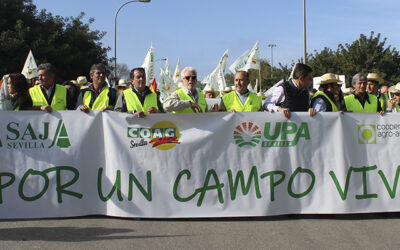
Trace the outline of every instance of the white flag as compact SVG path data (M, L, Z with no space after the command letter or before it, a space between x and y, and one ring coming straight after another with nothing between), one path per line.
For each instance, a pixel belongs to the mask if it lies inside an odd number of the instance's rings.
M161 68L160 69L160 73L158 81L158 88L160 92L160 101L163 103L168 96L170 92L171 92L175 90L174 87L175 85L171 77Z
M246 51L246 52L237 59L235 61L229 68L230 71L234 74L238 71L247 71L250 69L260 69L259 50L258 40L255 45L250 49Z
M210 74L205 77L202 81L203 84L206 84L206 87L210 87L214 89L215 90L223 91L226 87L226 83L224 74L229 52L230 51L226 50L220 60L217 66Z
M146 74L146 81L147 81L146 85L149 86L150 86L154 79L155 78L154 73L154 54L152 44L143 62L142 66L145 70Z
M32 51L30 50L28 55L21 73L28 79L30 79L34 78L38 76L37 69L37 65L35 59L34 59Z
M178 59L176 67L174 72L173 79L173 80L176 85L180 80L181 82L181 68L180 59L178 56Z
M13 110L10 98L8 91L7 84L8 75L4 75L1 81L0 98L0 110L6 111L7 110Z
M172 80L172 74L169 63L168 58L166 58L164 69L166 75L167 74Z

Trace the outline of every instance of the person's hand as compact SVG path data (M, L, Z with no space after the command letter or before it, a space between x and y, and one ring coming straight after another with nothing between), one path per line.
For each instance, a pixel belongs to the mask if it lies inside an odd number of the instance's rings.
M218 104L216 103L215 102L212 106L212 110L217 111L218 111Z
M40 110L45 112L50 113L53 111L51 107L52 106L42 106L41 105Z
M140 112L135 112L134 115L140 118L143 118L147 115L142 111Z
M391 110L394 108L395 104L395 100L396 99L392 98L388 101L388 109Z
M89 113L90 109L85 105L81 105L77 108L80 108L78 109L86 113Z
M291 115L290 109L286 108L282 108L280 107L279 106L278 111L283 113L283 114L286 119L290 119Z
M317 113L317 112L314 108L310 108L309 111L309 115L310 117L314 117Z
M148 109L148 113L151 114L158 113L158 111L155 107L151 107Z
M191 102L191 108L196 114L196 112L200 113L203 112L200 106L196 104Z
M108 111L112 111L114 109L107 107L105 108L104 109L103 107L102 112Z
M236 112L236 110L235 109L231 109L231 110L228 111L230 112Z
M382 116L385 114L385 111L382 110L378 113Z

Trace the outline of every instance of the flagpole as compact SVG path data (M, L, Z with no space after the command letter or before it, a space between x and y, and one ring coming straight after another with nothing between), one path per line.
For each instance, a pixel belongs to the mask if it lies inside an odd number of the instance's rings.
M259 68L259 82L260 82L260 92L261 92L261 85L262 85L262 82L261 82L261 65L260 65L260 68ZM261 64L261 63L260 63ZM257 91L257 90L256 90Z

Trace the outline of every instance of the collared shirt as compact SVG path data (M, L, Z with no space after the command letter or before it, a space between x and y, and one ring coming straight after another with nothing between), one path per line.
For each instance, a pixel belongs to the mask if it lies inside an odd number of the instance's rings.
M250 93L250 92L248 89L247 92L244 94L240 94L239 92L235 91L236 94L242 103L244 105Z
M275 112L277 112L279 107L281 107L279 105L285 101L285 95L284 90L282 86L277 86L279 87L276 87L272 94L269 96L268 97L263 106L263 109L266 110L272 110ZM289 81L294 87L298 88L298 87L291 78Z

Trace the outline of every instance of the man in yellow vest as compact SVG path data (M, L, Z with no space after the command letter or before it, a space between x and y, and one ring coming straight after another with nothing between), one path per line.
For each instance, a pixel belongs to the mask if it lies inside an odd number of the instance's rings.
M99 63L91 66L90 72L90 76L92 83L88 87L83 89L79 95L77 105L79 110L87 113L91 110L100 110L104 111L113 109L116 102L117 97L117 93L115 89L108 86L106 82L106 68L104 64Z
M182 78L182 87L174 91L171 95L167 97L164 103L164 109L166 112L179 113L186 113L207 112L207 106L204 93L197 91L196 87L197 81L197 71L192 67L187 67L183 69L181 74Z
M378 98L374 95L370 94L366 91L367 85L367 76L361 73L357 73L357 74L353 76L352 81L353 86L355 90L354 94L349 95L345 97L345 102L346 110L351 112L362 113L374 113L378 112L383 116L384 112L381 108Z
M223 95L220 104L219 111L240 112L254 112L261 111L261 98L255 93L249 91L248 86L250 82L249 77L249 73L245 71L237 71L234 77L235 90L227 94Z
M53 66L49 63L45 63L38 66L38 78L39 84L29 89L29 94L32 100L33 104L33 109L40 110L50 113L54 110L61 110L74 109L74 104L66 87L54 83L55 73Z
M343 101L343 97L340 92L340 88L341 84L342 84L338 78L338 76L332 73L327 73L322 76L319 84L320 86L318 91L314 93L311 99L311 107L318 112L337 112L341 110L341 105L336 100L334 95L339 96L339 100Z
M388 106L388 95L385 93L381 93L379 89L379 85L384 83L384 79L379 76L379 74L375 73L368 73L367 78L368 81L367 86L367 92L370 94L377 96L378 99L380 103L381 107L383 111L387 111L386 110Z
M140 118L142 118L149 114L163 112L162 106L156 93L152 92L146 84L146 76L144 68L133 68L130 73L130 79L131 87L123 91L119 96L116 103L115 107L115 111L131 113Z

